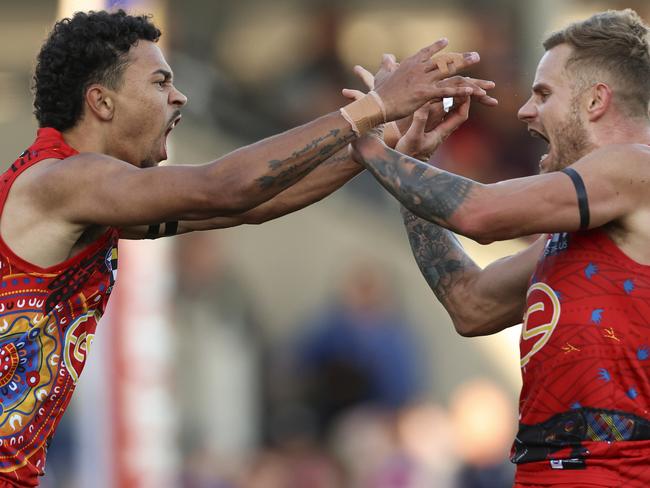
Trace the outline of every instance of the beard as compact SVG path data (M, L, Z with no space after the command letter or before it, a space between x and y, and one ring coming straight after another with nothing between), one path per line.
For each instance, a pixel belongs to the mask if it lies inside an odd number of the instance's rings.
M589 140L589 136L581 119L579 113L578 102L577 97L572 100L568 115L563 123L556 126L551 132L552 136L553 146L547 159L545 172L558 171L572 164L582 158L592 150L593 146Z
M150 156L140 161L139 167L142 168L149 168L154 167L158 165L158 162L155 161L152 156Z

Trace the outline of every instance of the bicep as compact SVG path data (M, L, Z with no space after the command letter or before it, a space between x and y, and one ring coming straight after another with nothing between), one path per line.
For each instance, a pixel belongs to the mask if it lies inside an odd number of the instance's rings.
M475 199L467 201L466 215L472 215L471 231L485 241L500 240L540 233L573 232L581 228L581 212L577 187L569 175L560 171L541 175L505 181L480 188ZM570 166L580 176L586 191L586 205L589 215L589 228L598 227L623 217L638 208L647 198L641 175L646 174L650 177L647 163L638 160L638 155L626 148L608 148L595 151ZM620 160L627 160L625 165L620 164Z
M471 335L486 335L498 332L508 327L521 323L525 307L528 284L543 251L547 236L543 235L536 240L533 244L516 254L501 259L490 264L479 273L469 289L472 297L471 302L474 318L474 324L471 328Z
M44 175L44 192L43 203L47 210L56 212L61 219L77 224L122 227L146 225L168 221L206 217L220 212L226 215L229 211L228 194L228 182L219 182L219 188L225 189L221 193L218 188L210 189L208 174L205 166L169 166L141 169L124 162L103 156L91 157L79 155L63 162L48 175Z

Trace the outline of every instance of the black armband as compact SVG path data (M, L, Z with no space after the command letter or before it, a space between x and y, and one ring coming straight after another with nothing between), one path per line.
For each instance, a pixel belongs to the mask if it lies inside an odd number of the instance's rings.
M570 177L575 187L577 195L580 218L580 231L589 228L590 217L587 193L584 183L580 175L572 168L563 168L561 171Z
M172 236L176 234L178 229L178 221L173 221L169 222L165 222L165 230L164 235L167 236Z
M154 239L158 237L159 237L160 228L160 224L151 224L153 225L149 225L147 232L145 235L145 239Z
M147 232L144 239L155 239L164 236L172 236L176 234L178 230L178 221L171 221L164 224L164 231L161 232L161 224L153 224L148 226Z

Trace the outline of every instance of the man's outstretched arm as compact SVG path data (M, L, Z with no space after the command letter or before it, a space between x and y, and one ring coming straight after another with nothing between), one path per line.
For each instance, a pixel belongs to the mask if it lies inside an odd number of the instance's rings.
M236 215L214 217L209 219L195 220L183 220L177 223L145 226L137 226L122 229L120 234L122 238L132 239L155 238L197 231L231 227L248 224L260 224L283 216L296 211L321 200L342 186L365 169L349 157L349 149L346 147L324 162L299 182L287 189L270 200L248 211ZM173 227L173 233L169 232Z
M375 138L365 137L353 145L355 158L363 164L389 192L416 215L482 243L541 233L549 233L579 230L581 226L579 203L573 181L567 174L556 172L485 185L434 167L388 148ZM641 145L626 144L603 147L587 155L571 166L581 177L586 188L590 215L589 228L597 227L632 214L650 204L645 182L650 175L650 168L647 164L650 149ZM626 166L614 165L612 161L626 161Z

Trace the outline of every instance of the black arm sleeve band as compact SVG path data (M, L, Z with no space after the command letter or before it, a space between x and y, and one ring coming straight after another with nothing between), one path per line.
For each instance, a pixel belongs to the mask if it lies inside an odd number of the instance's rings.
M166 222L165 227L165 236L171 236L175 235L178 229L178 221L173 221L169 222Z
M584 183L580 175L572 168L563 168L561 171L570 177L575 187L577 195L580 217L580 230L586 229L589 227L590 217L587 193Z
M161 224L151 224L153 225L149 225L147 232L145 236L145 239L154 239L158 237L159 237L160 225Z

